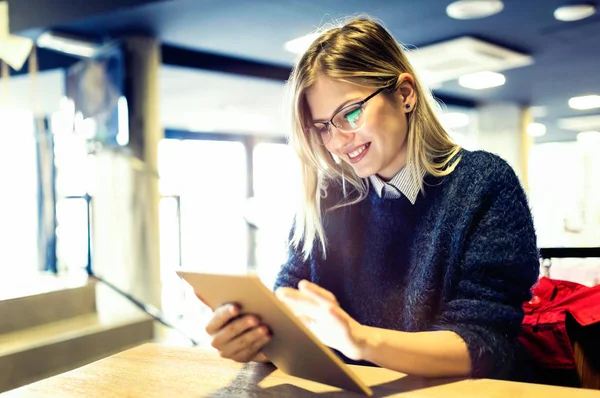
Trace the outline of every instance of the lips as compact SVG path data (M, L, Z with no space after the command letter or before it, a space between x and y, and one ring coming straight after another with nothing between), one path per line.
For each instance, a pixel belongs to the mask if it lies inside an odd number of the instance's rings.
M355 163L359 162L367 153L369 149L370 145L370 143L368 143L358 147L351 152L347 153L350 162L354 164Z

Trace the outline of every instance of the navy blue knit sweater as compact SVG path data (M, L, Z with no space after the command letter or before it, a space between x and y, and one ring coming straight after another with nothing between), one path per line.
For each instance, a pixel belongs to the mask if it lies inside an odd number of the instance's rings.
M471 152L462 150L460 162L452 173L442 178L425 177L425 188L413 206L404 196L398 199L382 199L371 189L367 198L360 203L328 212L325 216L325 232L328 240L327 257L323 260L320 250L316 247L308 261L303 261L301 255L291 248L289 260L282 268L275 283L275 288L282 286L296 287L300 279L307 279L329 290L335 295L343 309L359 323L370 326L409 332L443 330L455 331L466 342L472 363L472 377L508 378L514 369L517 339L523 317L522 302L529 300L531 287L539 276L539 264L535 233L527 199L518 179L508 164L497 156L481 151ZM328 209L342 198L338 188L330 188L324 203Z

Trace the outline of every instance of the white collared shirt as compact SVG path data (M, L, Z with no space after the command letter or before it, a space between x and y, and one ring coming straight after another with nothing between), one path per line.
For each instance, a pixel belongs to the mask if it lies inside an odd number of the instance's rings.
M388 182L386 182L376 175L370 176L369 179L379 197L387 199L397 199L402 197L403 194L414 206L419 193L420 187L413 179L410 174L410 166L406 166L401 170ZM425 176L425 170L421 170L421 177Z

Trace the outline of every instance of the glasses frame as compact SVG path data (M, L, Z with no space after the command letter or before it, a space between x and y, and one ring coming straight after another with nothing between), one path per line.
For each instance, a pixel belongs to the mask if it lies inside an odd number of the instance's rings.
M365 117L365 121L361 126L351 130L345 130L337 126L333 121L339 114L343 112L347 109L358 105L364 113L363 108L368 101L376 96L385 90L389 88L390 87L383 87L377 90L362 100L354 103L349 104L345 106L339 110L326 122L320 122L316 123L308 129L309 131L318 124L323 124L327 130L330 138L326 142L322 139L321 134L317 133L312 135L319 134L318 141L323 145L329 143L332 137L331 132L331 126L333 126L343 133L352 133L358 130L363 127L366 123L366 114Z

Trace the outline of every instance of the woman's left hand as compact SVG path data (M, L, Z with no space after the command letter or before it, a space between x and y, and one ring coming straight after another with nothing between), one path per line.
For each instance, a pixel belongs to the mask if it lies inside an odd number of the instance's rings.
M346 313L342 310L333 294L317 285L303 279L298 285L298 289L284 287L277 289L276 294L279 299L286 304L297 317L308 327L311 332L317 336L322 343L341 352L350 359L361 360L361 343L363 339L363 327Z

